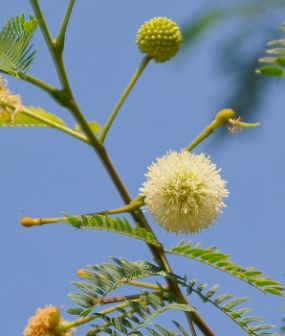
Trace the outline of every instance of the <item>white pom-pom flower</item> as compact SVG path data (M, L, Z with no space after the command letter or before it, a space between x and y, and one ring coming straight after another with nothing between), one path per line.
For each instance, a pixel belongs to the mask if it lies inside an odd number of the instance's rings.
M147 180L140 189L141 195L145 196L145 204L150 213L158 223L170 232L180 233L189 233L194 234L209 226L216 221L218 217L225 205L223 201L224 197L228 196L228 191L225 187L226 183L221 177L215 164L210 161L204 154L195 155L184 150L179 153L175 152L171 152L160 158L148 168L147 176Z

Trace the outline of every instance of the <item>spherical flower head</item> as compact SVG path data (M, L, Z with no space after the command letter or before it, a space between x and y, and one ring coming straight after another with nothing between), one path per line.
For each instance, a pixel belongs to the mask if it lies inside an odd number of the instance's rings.
M61 316L60 312L57 307L52 306L48 306L44 308L40 308L36 311L35 315L31 317L27 326L24 331L24 336L65 336L70 335L63 332L61 332L59 328L58 328L61 322Z
M140 28L137 34L137 44L140 50L147 55L153 59L157 62L163 62L167 61L177 54L181 46L182 42L182 35L179 26L173 21L168 18L164 17L155 17L144 23Z
M147 179L140 190L141 194L145 196L145 204L150 213L159 224L169 231L177 233L189 233L194 234L211 225L218 217L221 211L225 206L222 199L228 195L228 191L225 187L226 182L221 177L215 165L203 154L195 155L183 150L180 153L175 152L171 152L160 158L148 168Z

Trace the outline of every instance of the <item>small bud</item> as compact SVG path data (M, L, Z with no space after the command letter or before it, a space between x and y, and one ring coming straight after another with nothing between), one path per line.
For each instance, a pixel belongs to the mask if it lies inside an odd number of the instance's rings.
M228 120L235 118L235 114L234 110L230 109L224 109L220 111L219 111L217 115L216 116L216 121L217 121L221 124L226 124L230 121Z
M39 224L38 220L30 217L23 217L20 222L22 226L27 227L31 227L39 225Z
M78 269L77 276L82 278L87 277L90 275L90 272L87 271L83 269L80 269L79 271Z
M167 61L176 55L180 48L182 43L182 35L179 26L173 21L168 18L164 17L155 17L144 23L140 28L137 34L137 44L140 50L147 55L153 59L157 62L163 62Z

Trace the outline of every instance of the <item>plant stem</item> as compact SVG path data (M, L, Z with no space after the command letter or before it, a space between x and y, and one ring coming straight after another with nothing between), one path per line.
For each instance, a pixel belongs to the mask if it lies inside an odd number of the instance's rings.
M156 290L160 290L161 288L160 286L149 283L147 283L139 281L130 281L128 284L133 286L145 288Z
M139 197L135 199L130 203L120 208L117 208L100 212L85 214L79 216L108 215L124 213L130 213L134 211L140 207L143 203L142 202L143 198ZM23 217L21 220L21 224L26 227L30 227L39 226L47 224L54 224L62 222L68 222L66 217L53 217L41 218ZM85 141L89 144L87 140ZM85 136L82 137L86 138Z
M190 152L191 151L199 144L209 136L213 131L221 125L218 125L215 119L214 121L207 126L198 136L186 149L186 150Z
M43 14L39 4L38 0L30 0L32 7L36 16L39 21L39 25L41 29L43 35L46 41L46 43L51 53L53 53L52 47L53 43L53 41L48 28Z
M26 108L24 108L21 112L34 118L45 123L53 128L57 129L75 138L88 144L89 144L89 141L87 137L79 132L75 131L70 128L53 121L46 118L37 114L30 110Z
M57 52L54 44L50 37L50 35L44 18L37 0L30 0L34 9L35 14L39 21L42 31L44 35L55 64L59 78L62 84L63 90L58 96L58 100L66 107L70 110L72 114L77 121L83 131L89 139L91 145L99 156L110 177L122 198L126 204L129 204L132 200L122 181L114 167L112 162L109 157L107 152L101 143L97 139L81 111L74 98L67 76L62 56L62 52ZM149 247L155 259L161 263L167 272L171 272L171 268L165 255L162 247L158 247L148 244ZM207 336L216 336L201 317L195 312L189 312L185 314L193 320L203 333ZM169 289L173 291L180 303L189 303L183 295L177 283L170 279L166 279L168 283ZM144 228L154 234L143 214L140 210L132 212L132 218ZM134 75L133 83L132 80L128 87L120 100L116 109L117 113L113 112L113 120L122 105L139 76ZM141 66L141 72L150 60L145 58ZM101 141L104 140L110 126L107 126L106 130L103 134ZM84 323L90 321L90 316L88 316ZM112 120L108 124L112 125Z
M25 114L55 129L57 129L86 143L89 144L88 138L85 135L71 129L70 128L59 123L54 121L34 112L30 109L26 107L21 107L19 112L18 110L18 114L19 113ZM11 104L1 100L1 97L0 100L0 105L3 106L7 107L11 109L15 109L15 111L17 107Z
M39 21L39 25L51 55L56 68L57 73L63 89L66 88L66 85L69 86L66 76L65 71L62 60L61 61L62 57L63 50L58 49L56 44L56 40L53 40L50 33L38 0L30 0L30 2L34 11L36 17ZM60 96L61 100L59 98L58 102L59 100L64 106L64 100L63 91L62 93L58 95ZM68 24L68 19L67 22Z
M53 97L58 90L58 89L51 85L33 76L23 73L18 73L17 75L20 79L32 84L40 88L45 91ZM12 76L15 77L15 76L5 71L1 70L0 72L5 74L6 75Z
M190 152L191 151L199 144L204 140L213 132L218 128L228 123L231 119L235 117L235 112L231 109L224 109L220 111L219 111L216 116L214 120L201 132L198 136L189 146L185 148L185 150Z
M78 319L72 322L70 322L61 327L62 331L66 331L87 323L95 319L100 317L100 315L106 315L129 306L129 304L130 303L126 302L119 305L113 306L104 310L103 310L96 315L89 315L80 319Z
M52 95L53 95L56 90L57 92L57 89L51 85L33 76L27 74L21 73L19 75L20 79L21 79L34 85L42 89Z
M132 301L139 299L140 299L143 294L144 293L139 293L141 294L137 294L131 295L121 296L106 298L99 299L99 305L103 305L108 304L119 302ZM163 292L159 291L161 289L159 288L158 288L159 290L158 291L148 292L150 293L159 296L163 297Z
M69 0L69 1L65 15L60 29L55 42L57 48L62 51L64 47L64 46L66 31L69 21L74 5L76 0Z
M146 56L145 56L142 61L139 67L133 76L130 81L119 100L116 105L103 129L99 139L99 141L103 144L108 132L114 121L121 107L125 101L134 86L144 70L151 59L150 57Z

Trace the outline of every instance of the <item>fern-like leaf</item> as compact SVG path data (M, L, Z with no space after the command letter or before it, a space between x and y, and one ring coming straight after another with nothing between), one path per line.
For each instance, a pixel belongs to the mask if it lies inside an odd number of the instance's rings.
M36 52L33 48L33 46L30 42L36 30L38 25L38 21L31 16L29 21L25 19L24 15L14 17L7 21L6 25L5 25L0 33L0 70L15 76L19 76L19 73L24 73L28 71L33 60Z
M169 310L176 310L193 312L194 308L192 306L185 304L181 304L174 302L169 302L157 295L152 293L145 293L136 301L126 301L127 305L126 308L118 308L118 316L112 317L98 315L98 317L102 318L105 323L96 325L93 325L93 329L86 334L89 336L97 335L102 332L112 335L145 335L140 330L144 331L146 330L153 336L153 329L149 327L152 326L152 321L159 315ZM161 333L156 333L156 335L161 335L163 330L164 334L162 335L177 336L178 335L158 325L155 326Z
M60 125L64 126L65 122L60 118L55 115L40 108L36 108L31 106L32 107L26 107L17 112L12 116L10 111L5 109L0 112L0 127L9 127L13 128L18 127L27 127L31 128L38 127L53 127L48 123L51 122Z
M112 218L108 216L96 215L84 215L82 216L66 217L67 222L72 226L79 229L91 229L108 231L125 235L134 238L141 240L155 246L161 246L152 232L150 232L138 226L134 227L124 218L122 219L118 217Z
M268 43L269 48L266 50L267 56L259 59L259 62L266 64L259 69L258 68L257 73L266 75L271 76L280 77L284 77L285 75L285 39L278 39L272 41ZM285 24L283 24L280 28L281 32L285 33Z
M179 283L186 288L188 296L193 293L197 294L205 303L209 302L225 314L240 327L251 336L278 336L278 334L270 331L275 326L268 324L263 324L261 318L255 316L251 316L247 315L253 310L248 308L240 308L240 305L248 301L248 298L240 297L242 298L236 298L230 294L226 294L218 296L215 295L218 289L218 285L213 286L209 290L207 284L198 284L196 280L194 280L189 283L185 281Z
M100 304L100 300L108 295L120 287L128 284L132 281L144 278L157 276L166 277L175 276L167 273L163 269L148 262L142 261L130 262L124 259L120 259L112 258L114 263L105 263L93 266L89 266L87 270L79 270L78 275L85 282L75 282L73 283L77 288L83 292L83 294L77 293L70 294L70 298L79 305L83 309L74 309L68 310L68 312L77 315L85 315L91 313L94 308Z
M230 255L223 253L214 247L207 248L203 248L198 244L193 246L191 242L186 243L182 242L175 247L170 250L166 250L165 252L189 258L203 263L209 266L213 267L230 275L238 279L246 282L265 293L269 293L280 296L285 296L284 293L285 288L281 283L271 278L264 276L263 272L260 271L253 267L245 268L232 262L230 259Z

